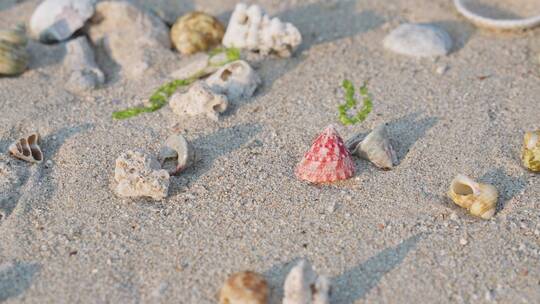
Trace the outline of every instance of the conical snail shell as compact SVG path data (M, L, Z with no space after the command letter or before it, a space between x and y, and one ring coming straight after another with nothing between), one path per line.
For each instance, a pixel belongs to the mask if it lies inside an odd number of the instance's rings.
M7 75L14 75L22 73L27 68L29 57L26 48L27 38L24 32L24 29L20 27L14 30L4 30L0 31L0 74Z
M384 123L377 127L360 142L353 151L352 153L364 159L368 160L380 168L385 169L391 169L396 162L397 164L397 157L388 137Z
M540 130L532 132L527 132L524 137L524 141L522 155L522 161L525 167L532 171L536 172L540 172Z
M491 185L478 183L463 174L459 174L454 179L451 184L448 194L455 204L459 205L459 206L468 210L472 215L487 219L491 218L495 214L498 195L497 189Z

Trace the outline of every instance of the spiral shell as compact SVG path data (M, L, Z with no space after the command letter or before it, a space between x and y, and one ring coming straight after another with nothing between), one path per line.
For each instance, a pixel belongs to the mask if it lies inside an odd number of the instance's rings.
M219 298L219 304L266 304L268 300L269 290L268 284L262 276L254 272L248 271L244 271L233 274L229 277L220 291Z
M522 153L522 161L525 167L532 171L536 172L540 172L540 130L532 132L527 132L524 137L524 141Z
M221 43L221 41L224 35L224 26L213 16L200 12L191 12L178 19L173 26L170 33L171 39L175 48L182 54L191 54L202 51L205 51Z
M33 163L39 163L43 161L43 154L39 145L40 137L38 133L33 133L21 138L14 142L8 149L11 154L15 157L19 159L27 161Z
M26 49L27 38L23 27L18 27L13 30L0 30L0 74L7 75L16 75L22 73L27 67L29 59L28 53Z
M451 184L448 194L452 201L459 206L468 210L470 214L485 219L489 219L495 214L498 195L497 189L491 185L478 183L463 174L459 174L454 179Z

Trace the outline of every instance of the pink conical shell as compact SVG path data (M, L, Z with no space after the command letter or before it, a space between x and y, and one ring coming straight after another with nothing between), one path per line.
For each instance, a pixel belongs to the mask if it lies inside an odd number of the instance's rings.
M300 179L315 183L324 183L347 179L353 176L355 171L355 165L350 153L344 144L343 140L331 124L317 137L309 151L305 154L303 159L297 166L295 170L296 176Z

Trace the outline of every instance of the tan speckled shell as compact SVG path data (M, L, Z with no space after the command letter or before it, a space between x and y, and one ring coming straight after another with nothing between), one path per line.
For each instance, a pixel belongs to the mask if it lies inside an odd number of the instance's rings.
M533 172L540 172L540 130L532 132L527 132L524 137L524 140L522 154L522 159L523 165Z
M11 154L15 157L29 162L35 163L39 163L43 161L43 154L39 145L40 137L38 133L32 133L28 135L19 139L11 145L8 149Z
M206 51L215 46L220 44L224 34L224 26L214 17L201 12L191 12L178 19L173 26L170 33L172 42L175 48L182 54L191 54L202 51Z
M232 275L227 279L220 291L219 298L219 304L266 304L268 300L269 292L268 284L261 275L250 271L243 271Z
M495 214L498 196L497 190L493 185L477 183L465 175L460 174L453 180L448 193L448 195L454 203L463 208L467 209L470 213L472 215L486 219L490 218Z
M14 75L22 73L27 68L29 57L26 49L27 39L23 28L18 28L14 30L0 30L0 74L7 75Z

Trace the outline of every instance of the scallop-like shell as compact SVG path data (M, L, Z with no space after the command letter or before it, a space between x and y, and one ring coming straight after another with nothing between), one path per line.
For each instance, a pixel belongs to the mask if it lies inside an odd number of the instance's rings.
M200 12L191 12L178 19L173 26L170 33L171 39L175 48L182 54L192 54L197 52L209 50L211 48L220 44L224 34L224 26L213 16Z
M319 135L296 168L295 173L298 178L304 180L314 183L324 183L347 179L353 176L355 172L355 165L350 153L339 134L331 124Z
M239 272L232 275L226 280L224 286L220 289L219 300L219 304L266 304L268 300L269 290L266 280L259 274L249 271L242 271L244 272Z
M0 74L7 75L16 75L21 73L28 67L29 56L27 50L26 51L27 38L23 27L19 27L14 30L4 30L0 31Z
M478 183L463 174L459 174L454 179L451 184L448 194L455 204L459 205L459 206L468 210L470 214L486 219L489 219L495 214L498 196L497 190L493 185Z
M163 169L167 170L169 174L174 175L179 173L192 165L196 162L196 155L195 151L193 147L185 137L180 134L174 134L169 136L165 143L160 150L158 158L160 162ZM171 169L167 164L169 160L172 160L174 164Z
M39 145L40 137L38 133L32 133L25 137L19 139L10 146L8 150L14 157L30 162L35 163L39 163L43 161L43 154Z
M522 161L525 167L532 171L536 172L540 172L540 130L532 132L527 132L524 137L524 141L522 153Z
M384 169L391 169L397 161L396 153L392 146L387 134L386 129L384 124L377 127L358 144L352 152L352 154L356 155L371 162L378 167Z

